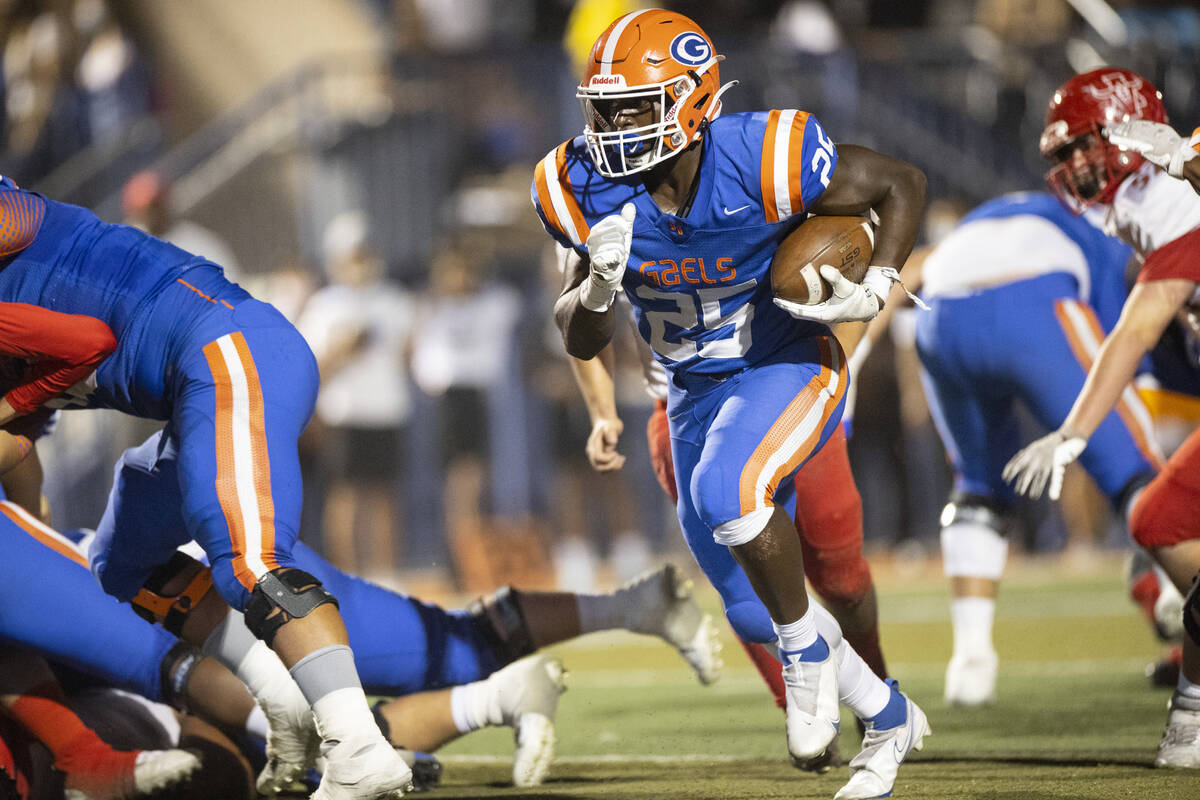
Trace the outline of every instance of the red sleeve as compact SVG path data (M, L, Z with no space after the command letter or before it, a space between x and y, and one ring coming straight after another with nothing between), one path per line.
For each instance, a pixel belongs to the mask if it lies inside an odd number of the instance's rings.
M1174 279L1189 280L1200 284L1200 227L1179 237L1156 249L1147 256L1138 276L1138 283Z
M20 357L35 364L30 381L9 391L5 396L14 409L21 413L29 413L50 399L62 393L91 373L97 365L115 350L117 342L110 328L102 321L91 316L66 314L23 303L0 303L0 354Z

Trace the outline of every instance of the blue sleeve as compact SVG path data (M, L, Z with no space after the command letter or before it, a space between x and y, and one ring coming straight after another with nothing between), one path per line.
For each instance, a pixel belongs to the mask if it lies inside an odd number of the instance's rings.
M810 208L819 198L827 188L838 160L837 150L831 138L827 136L824 130L815 116L809 114L805 122L799 164L790 165L793 171L798 171L801 177L801 194L804 209Z

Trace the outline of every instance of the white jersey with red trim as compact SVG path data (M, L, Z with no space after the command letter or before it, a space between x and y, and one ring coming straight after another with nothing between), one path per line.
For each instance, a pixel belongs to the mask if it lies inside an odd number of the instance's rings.
M1150 163L1146 163L1122 182L1111 203L1090 209L1086 212L1107 234L1116 236L1128 243L1143 257L1166 244L1200 227L1200 198L1188 183L1171 177L1162 169Z
M658 361L669 370L711 375L732 372L756 363L794 340L828 333L824 325L798 321L773 304L768 270L779 242L805 218L805 212L824 192L837 162L837 150L814 117L800 110L778 110L723 116L712 122L702 139L703 150L693 205L683 217L661 212L638 177L612 179L599 175L580 136L559 146L536 165L532 201L548 233L561 244L585 254L589 227L631 201L637 209L631 253L622 288L633 306L639 334L649 343Z

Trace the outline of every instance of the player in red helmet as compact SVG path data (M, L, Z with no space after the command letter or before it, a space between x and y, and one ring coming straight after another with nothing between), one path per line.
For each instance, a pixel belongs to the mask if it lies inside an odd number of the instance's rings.
M1115 68L1103 68L1075 76L1056 90L1050 102L1044 130L1039 145L1042 155L1054 164L1045 176L1049 187L1071 209L1077 213L1096 203L1110 203L1121 182L1145 163L1141 154L1115 146L1107 141L1105 127L1133 119L1163 123L1167 119L1159 91L1143 78L1127 70Z
M1082 390L1060 428L1023 449L1008 464L1003 473L1021 492L1037 497L1048 487L1051 499L1059 496L1065 466L1076 460L1137 370L1141 360L1180 312L1195 312L1200 275L1200 198L1187 185L1170 177L1159 165L1109 140L1109 128L1132 121L1167 122L1159 94L1149 81L1125 69L1105 68L1075 76L1053 94L1042 139L1042 152L1052 163L1046 180L1067 205L1133 246L1144 263L1118 322L1099 349ZM1200 565L1200 517L1195 513L1200 497L1200 434L1194 433L1131 505L1130 528L1133 539L1153 556L1186 598L1184 609L1185 636L1183 666L1155 763L1160 767L1200 768L1200 593L1196 579Z

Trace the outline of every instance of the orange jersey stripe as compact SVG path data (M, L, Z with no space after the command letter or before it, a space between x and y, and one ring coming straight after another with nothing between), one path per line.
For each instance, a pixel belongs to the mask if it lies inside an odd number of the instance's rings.
M236 481L236 467L233 436L233 391L232 380L222 354L219 343L215 341L205 346L203 350L213 377L215 389L215 406L214 422L215 428L216 488L218 499L230 533L233 553L233 568L236 578L248 591L252 591L257 579L245 563L246 540L244 525L240 511Z
M802 188L802 177L807 165L802 164L803 144L803 138L809 114L803 111L797 111L789 131L788 158L786 166L787 184L787 191L790 201L790 214L798 214L804 212L804 204Z
M775 198L774 163L776 133L781 112L777 110L772 110L768 113L760 164L760 188L766 221L772 223L779 221L779 213Z
M741 515L747 514L770 502L770 498L784 477L792 472L810 455L827 423L847 390L845 358L840 346L831 337L821 337L817 341L820 352L821 369L816 377L796 395L772 425L744 467L739 479L739 502ZM760 483L763 474L782 451L787 453L786 458L778 464L765 484ZM804 437L796 442L797 435Z
M535 167L535 183L539 204L548 222L574 245L583 245L590 230L575 197L567 174L566 161L567 143L563 143L554 151L541 160Z
M87 558L74 544L57 532L41 523L26 511L10 501L0 501L0 512L19 527L38 541L63 556L88 570L89 566Z
M262 538L261 550L263 563L270 570L280 567L274 556L275 546L275 523L268 447L265 428L265 418L261 386L254 361L243 335L239 332L231 336L246 377L249 399L249 416L252 471Z
M1055 304L1055 314L1067 338L1070 348L1085 372L1090 371L1093 361L1093 353L1106 336L1091 306L1070 300L1057 300ZM1157 448L1151 441L1149 431L1149 413L1137 396L1135 386L1126 387L1114 408L1132 437L1137 448L1144 458L1157 468L1161 468L1162 460Z

